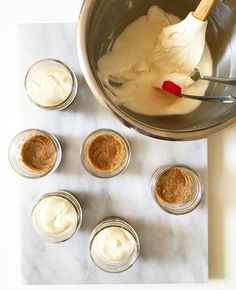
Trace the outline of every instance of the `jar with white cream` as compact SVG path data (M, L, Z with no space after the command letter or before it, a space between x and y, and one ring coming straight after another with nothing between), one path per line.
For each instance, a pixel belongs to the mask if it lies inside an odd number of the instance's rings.
M31 66L28 71L25 78L25 87L26 93L29 98L33 103L41 108L48 110L61 110L65 108L71 104L76 96L78 88L78 83L76 77L74 73L66 64L59 60L53 59L42 59Z
M134 229L125 221L117 217L109 217L104 220L96 226L91 235L90 242L90 255L95 264L101 269L107 272L114 273L122 272L130 268L136 261L140 251L140 245L138 236Z
M42 239L48 242L54 243L63 242L69 239L77 232L80 227L82 220L82 210L79 202L71 193L64 191L59 191L46 194L42 196L34 207L31 216L33 228Z

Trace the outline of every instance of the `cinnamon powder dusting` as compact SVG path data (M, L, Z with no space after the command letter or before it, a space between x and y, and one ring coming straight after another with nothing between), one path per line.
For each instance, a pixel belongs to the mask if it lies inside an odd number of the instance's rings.
M125 159L126 153L126 146L123 140L119 136L112 134L105 133L95 136L89 143L87 149L88 160L92 166L101 171L105 171L110 172L115 170L119 168L123 163Z
M50 170L53 166L55 162L56 158L56 149L53 142L50 137L47 136L42 134L37 134L31 136L25 140L21 146L20 157L21 160L25 166L32 170L36 172L46 172Z
M177 167L173 167L168 170L162 174L157 183L156 190L156 197L164 202L171 204L180 204L186 202L190 197L192 193L193 187L193 185L190 176L188 172L185 168Z

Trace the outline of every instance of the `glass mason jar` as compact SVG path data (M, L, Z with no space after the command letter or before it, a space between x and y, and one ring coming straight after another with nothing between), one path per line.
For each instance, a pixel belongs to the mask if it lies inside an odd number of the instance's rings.
M62 156L62 152L60 144L57 138L53 135L43 130L35 129L28 129L21 132L14 137L10 144L8 153L9 161L12 167L17 173L26 178L29 178L34 179L43 177L55 171L59 165L61 161ZM55 149L55 158L53 164L43 171L35 171L29 167L24 164L21 157L21 149L23 144L30 138L37 135L41 135L45 136L50 139Z
M26 93L32 103L41 108L47 110L62 110L69 106L73 101L77 95L78 87L78 82L75 73L63 62L59 60L53 59L43 59L38 61L31 66L26 74L25 79L25 87ZM45 105L41 103L36 101L34 95L32 88L32 83L36 85L34 78L37 73L41 73L40 78L43 78L43 69L47 70L48 67L52 70L52 65L55 71L57 67L60 70L64 70L64 73L67 73L70 79L71 83L68 92L64 96L61 102L57 103L53 105ZM42 85L44 89L51 89L45 82L49 81L44 79ZM51 80L54 81L54 85L59 85L58 80L49 74L51 76ZM53 73L58 73L57 71Z
M95 131L88 135L83 144L81 148L81 160L84 167L89 173L97 177L102 178L108 178L116 176L120 174L125 171L129 164L131 156L131 149L129 143L126 138L117 132L111 129L100 129ZM118 164L114 168L108 169L102 169L95 166L90 159L91 151L90 153L91 147L93 142L96 142L97 138L103 137L101 136L113 136L114 140L118 140L119 144L121 145L121 149L123 156ZM109 154L110 148L107 149L107 154ZM99 145L95 147L97 151L99 146ZM100 154L94 153L98 156ZM106 149L102 151L106 151Z
M35 205L32 210L31 217L31 222L34 229L39 236L45 241L51 243L57 243L66 241L72 237L79 229L81 225L82 221L82 209L80 204L78 200L70 193L66 191L59 191L55 192L48 193L42 196ZM40 218L40 212L41 206L45 200L54 198L60 198L60 202L64 200L71 205L72 205L71 209L73 213L74 220L69 231L56 233L47 231L43 228L41 219ZM51 217L47 217L51 222L54 221L58 224L63 222L62 210L60 208L60 221L55 216ZM55 213L55 204L52 210L48 209L47 213ZM65 224L69 225L68 224L68 217L66 217ZM43 213L45 214L45 210L43 209ZM66 214L68 214L68 210L67 208ZM49 205L46 206L49 207ZM71 218L70 221L71 223Z
M116 273L125 271L131 267L136 261L140 252L140 246L139 239L137 234L130 224L123 220L118 217L108 217L102 221L96 226L91 235L90 240L90 244L89 249L91 257L96 266L97 266L104 271L111 273ZM122 230L127 237L128 235L129 242L132 243L132 251L126 256L122 259L116 261L107 259L103 257L97 248L97 239L99 239L99 235L105 230L116 230L117 228ZM121 246L120 241L116 241L105 241L112 243L111 247ZM101 239L101 242L104 242L104 239ZM114 255L114 247L112 252ZM113 236L114 238L114 233Z
M151 180L151 189L152 195L156 203L165 211L172 214L179 215L188 213L194 210L200 203L202 199L203 195L203 185L199 175L196 171L189 167L184 165L180 165L176 164L178 165L165 166L158 168L154 173ZM161 176L169 170L175 168L180 168L184 169L191 183L191 191L190 195L184 202L176 203L170 203L166 201L157 194L157 187L160 180Z

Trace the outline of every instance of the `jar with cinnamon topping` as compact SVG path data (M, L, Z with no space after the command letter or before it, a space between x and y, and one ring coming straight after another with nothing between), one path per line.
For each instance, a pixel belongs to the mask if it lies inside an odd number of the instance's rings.
M130 147L128 142L125 137L113 130L109 129L100 129L93 132L87 137L82 146L81 151L81 157L82 163L86 170L93 175L97 177L103 178L107 178L115 176L119 174L124 171L127 167L129 163L130 159Z
M21 132L15 136L10 145L9 150L9 160L12 167L17 173L24 177L29 178L39 178L47 175L52 172L57 168L60 163L62 155L61 147L59 142L55 136L45 131L37 129L29 129Z
M178 215L188 213L195 209L199 204L202 198L203 192L203 185L197 172L187 166L183 165L176 165L172 166L165 166L160 168L155 171L152 177L151 186L152 194L155 200L162 209L169 213Z

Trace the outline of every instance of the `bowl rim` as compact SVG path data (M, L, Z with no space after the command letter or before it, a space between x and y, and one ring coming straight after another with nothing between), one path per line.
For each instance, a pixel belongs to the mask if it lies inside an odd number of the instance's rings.
M145 125L138 121L133 118L124 112L118 109L118 107L112 103L112 102L103 92L97 82L93 73L89 59L88 60L86 41L86 30L87 24L86 24L91 4L92 4L93 0L84 0L82 4L79 16L77 27L77 49L81 70L86 81L94 96L103 106L106 105L119 121L129 128L133 128L138 132L144 135L155 138L164 140L173 141L185 141L196 140L206 138L211 135L230 127L236 122L236 115L233 116L226 120L205 128L186 131L175 131L175 132L167 130L155 128L150 125Z

